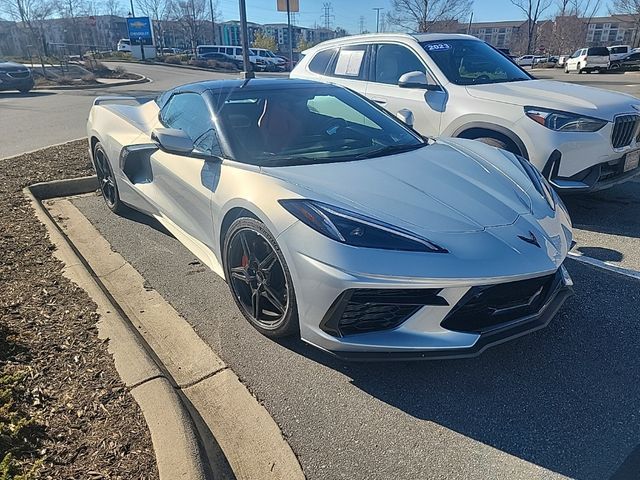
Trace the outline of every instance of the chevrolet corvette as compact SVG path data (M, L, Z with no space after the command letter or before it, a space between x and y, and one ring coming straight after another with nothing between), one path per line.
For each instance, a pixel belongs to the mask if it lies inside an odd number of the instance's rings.
M572 241L571 223L565 205L538 171L525 158L470 139L425 139L398 119L360 95L342 87L305 80L257 79L200 82L174 88L149 101L124 97L97 97L90 112L87 128L89 149L105 203L116 214L129 207L154 217L208 267L225 280L239 309L253 327L270 338L298 335L302 340L345 359L445 358L473 356L492 346L546 326L572 291L572 282L563 264Z

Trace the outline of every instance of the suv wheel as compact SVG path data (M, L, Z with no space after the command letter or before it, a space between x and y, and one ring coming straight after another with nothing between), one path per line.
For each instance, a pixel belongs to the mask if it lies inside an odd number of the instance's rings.
M577 72L578 74L582 74L583 72L582 67L581 69L581 65L579 62L577 65Z

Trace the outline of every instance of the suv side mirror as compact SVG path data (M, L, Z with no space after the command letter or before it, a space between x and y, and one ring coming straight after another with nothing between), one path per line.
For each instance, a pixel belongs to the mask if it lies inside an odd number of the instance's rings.
M412 111L408 109L405 108L400 110L396 113L396 117L408 126L413 128L414 120L414 115Z
M416 71L404 73L399 79L398 82L398 86L402 88L424 89L431 91L438 91L442 89L439 86L434 84L429 84L426 74L424 72Z
M157 128L152 131L151 138L154 142L156 142L161 150L179 155L186 155L191 153L194 149L194 144L190 137L183 130L168 128Z

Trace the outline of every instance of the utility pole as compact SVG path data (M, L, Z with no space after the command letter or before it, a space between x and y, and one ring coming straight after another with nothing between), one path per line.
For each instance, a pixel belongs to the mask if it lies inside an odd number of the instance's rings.
M256 77L252 69L249 57L249 47L248 29L246 15L246 7L245 0L239 0L240 17L241 27L241 38L243 50L243 62L244 66L243 79L251 79Z
M291 17L290 0L287 0L287 9L288 31L288 50L290 66L293 65L293 32L291 22Z
M213 0L209 0L212 28L212 43L216 45L216 36L215 19L215 15L214 11Z
M467 34L470 34L472 24L473 20L473 12L472 10L470 17L470 18L467 29Z
M379 33L380 29L380 11L384 9L380 7L377 7L372 9L376 11L376 32Z
M364 29L365 18L364 16L360 16L359 21L359 29L361 34L364 33L365 27Z

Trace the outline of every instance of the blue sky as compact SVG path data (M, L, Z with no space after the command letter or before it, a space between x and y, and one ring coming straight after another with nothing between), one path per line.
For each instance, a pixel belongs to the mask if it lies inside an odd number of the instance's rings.
M351 33L359 33L359 16L365 16L365 29L375 31L376 16L372 8L377 7L385 8L383 12L389 9L391 4L391 0L332 0L333 12L332 25L344 27ZM474 0L474 21L489 21L510 20L524 18L523 14L507 0ZM248 20L261 23L286 22L286 13L276 12L276 0L246 0ZM312 26L316 22L322 26L323 3L331 0L300 0L300 9L297 24L304 26ZM224 20L236 19L239 17L238 10L238 0L217 0Z

